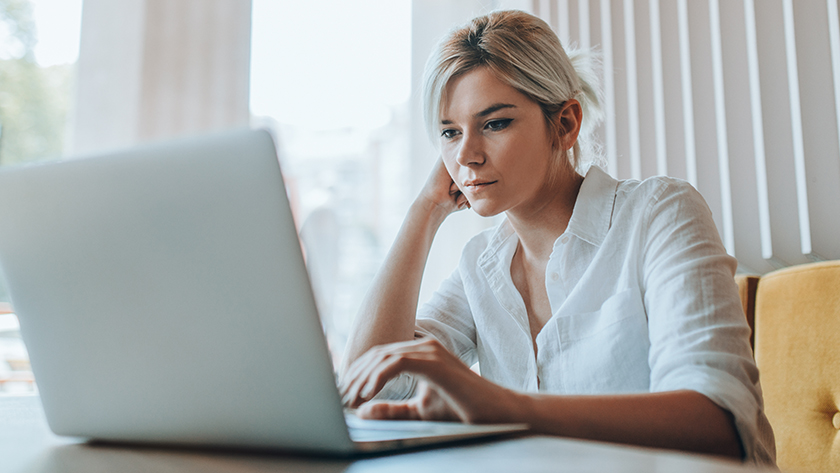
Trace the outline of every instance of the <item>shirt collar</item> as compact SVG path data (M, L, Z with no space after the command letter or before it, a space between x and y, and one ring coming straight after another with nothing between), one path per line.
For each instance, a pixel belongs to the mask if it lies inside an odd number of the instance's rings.
M570 221L565 232L574 235L596 246L601 246L611 225L612 217L617 190L619 182L611 177L598 166L592 165L586 175L578 194Z
M506 244L510 245L512 241L518 241L516 238L514 229L507 219L506 217L499 226L493 232L484 251L482 253L478 261L480 265L492 264L496 257ZM512 236L514 240L510 240Z
M565 233L574 235L597 247L602 244L611 225L613 210L619 181L615 180L598 166L592 165L586 175L580 189L574 206L573 213ZM479 258L479 264L489 264L499 253L502 249L511 244L511 236L516 241L514 229L506 218L494 231L485 250Z

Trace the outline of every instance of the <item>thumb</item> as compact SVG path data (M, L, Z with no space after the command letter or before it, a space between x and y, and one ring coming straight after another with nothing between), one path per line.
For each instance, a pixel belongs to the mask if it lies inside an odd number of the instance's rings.
M365 419L394 420L421 420L416 404L410 401L406 402L382 401L373 401L364 404L356 410L356 415L361 418Z

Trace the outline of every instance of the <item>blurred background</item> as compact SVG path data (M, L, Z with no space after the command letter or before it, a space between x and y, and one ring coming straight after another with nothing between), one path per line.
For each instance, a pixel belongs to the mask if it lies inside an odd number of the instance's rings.
M449 30L475 16L496 9L520 8L546 19L566 46L595 47L603 60L606 121L595 133L603 147L609 173L618 178L643 178L661 173L687 180L701 192L709 204L727 251L739 259L739 272L760 274L799 263L840 258L840 92L840 22L836 1L748 0L329 0L0 0L0 167L83 156L154 140L244 126L268 128L274 136L326 333L335 359L340 356L359 304L437 155L423 131L419 93L423 65L434 43ZM421 290L422 302L455 267L463 244L474 234L499 222L462 211L447 220L434 243ZM35 387L13 307L0 273L0 392L34 391Z
M454 25L497 6L496 2L455 2L430 9L410 0L321 1L317 2L262 0L0 0L0 167L83 156L148 141L243 126L267 128L273 133L299 230L307 251L307 262L334 360L340 357L352 319L407 210L436 156L421 127L417 95L419 72L434 41ZM11 302L0 273L0 393L36 390ZM460 247L474 232L491 224L466 213L447 223L445 244L435 246L436 264L430 265L423 298L455 267ZM419 19L428 24L419 44L416 39Z

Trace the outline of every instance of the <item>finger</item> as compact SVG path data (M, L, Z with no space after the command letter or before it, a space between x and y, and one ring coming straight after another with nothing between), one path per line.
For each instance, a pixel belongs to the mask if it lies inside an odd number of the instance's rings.
M424 377L432 373L445 371L445 361L424 345L419 347L417 351L390 355L380 361L366 376L357 390L350 391L344 400L347 407L357 407L363 403L369 401L381 391L389 381L403 373L413 373Z
M401 342L375 347L356 361L361 366L353 371L353 378L346 380L341 392L343 404L347 407L356 407L362 403L368 401L381 391L389 380L404 372L411 372L424 376L439 376L447 371L447 367L451 367L461 362L452 355L436 340L432 338L425 338Z
M371 348L352 363L341 377L341 380L339 388L342 396L346 395L354 386L361 379L385 356L389 353L400 349L415 342L415 340L408 340L410 341L398 342L375 346Z
M417 395L411 400L416 410L419 417L424 420L453 421L466 420L460 417L454 408L455 406L450 405L447 397L443 396L443 392L436 388L431 384L427 382L418 382Z
M459 400L455 398L443 387L429 382L425 391L417 400L418 404L418 410L422 418L433 418L436 420L447 420L454 421L469 422L470 418L467 411Z
M367 384L370 376L384 360L378 356L371 359L367 360L362 369L358 374L342 391L342 402L347 407L355 407L359 405L360 401L368 400L362 396L362 391Z
M385 407L365 407L362 412L366 415L381 418L392 418L411 415L415 418L442 420L446 419L473 422L499 418L498 399L503 390L477 375L433 338L418 341L378 350L380 355L388 355L376 360L371 370L365 372L348 397L347 407L362 406L382 389L387 381L404 372L419 375L416 396L407 402L389 404Z
M343 398L344 405L352 408L358 406L374 398L385 386L390 380L398 376L410 366L412 358L419 355L413 354L408 355L391 355L384 358L378 363L368 372L358 382Z
M467 198L454 181L453 181L450 187L449 193L454 199L457 210L462 210L466 208L470 208L469 202Z
M339 388L342 396L346 395L354 386L359 380L364 379L374 366L390 354L396 354L413 351L417 345L422 345L423 339L414 339L405 341L376 346L371 348L352 363L341 377Z
M370 383L371 378L381 377L382 367L394 362L407 348L404 343L375 347L358 360L358 365L351 374L353 376L347 379L341 389L342 403L348 407L356 407L361 403L371 399L381 390L387 380L382 381L380 386L375 386Z
M459 210L467 209L471 208L471 205L465 195L461 194L456 200L456 204Z
M358 378L361 372L370 360L372 350L369 350L355 360L354 360L341 376L340 379L339 389L342 396L344 396Z
M432 338L427 338L404 344L390 350L389 354L378 363L374 369L367 373L364 385L360 390L356 399L348 399L351 407L358 402L364 402L370 400L384 388L387 382L403 373L411 373L432 380L437 383L453 377L452 371L461 369L469 372L469 369L436 340Z
M363 388L366 381L370 374L383 359L383 357L387 356L387 352L380 347L374 347L354 362L344 379L340 388L340 393L344 404L349 406L349 403L358 396L359 391Z
M436 389L432 388L428 383L422 381L418 384L415 396L407 401L374 401L362 405L356 412L359 417L370 419L456 421L461 420Z
M400 402L376 401L363 404L356 412L357 416L364 419L413 420L422 420L415 406L409 402Z
M462 193L461 190L454 181L450 179L449 194L452 196L456 196Z

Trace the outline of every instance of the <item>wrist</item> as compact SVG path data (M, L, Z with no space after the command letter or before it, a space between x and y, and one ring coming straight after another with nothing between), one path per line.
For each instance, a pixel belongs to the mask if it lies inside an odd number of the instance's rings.
M509 418L506 422L515 423L523 423L528 424L531 429L535 428L532 424L535 418L534 411L535 397L529 393L515 391L511 391L513 394L513 398L509 412Z
M426 198L421 195L412 203L408 213L410 218L415 221L423 222L435 231L439 228L450 212L438 203Z

